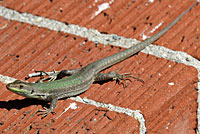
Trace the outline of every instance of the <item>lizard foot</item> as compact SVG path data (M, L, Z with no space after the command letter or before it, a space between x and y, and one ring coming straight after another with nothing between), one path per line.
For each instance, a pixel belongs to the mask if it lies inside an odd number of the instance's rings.
M131 75L131 73L126 73L120 74L116 73L114 78L113 79L114 81L115 79L117 83L122 84L125 89L128 85L127 80L131 81L130 77L131 78L133 78L144 83L144 80L141 79L135 76ZM122 81L123 79L124 83Z
M42 118L42 119L46 117L49 113L55 114L57 113L52 111L52 110L45 107L43 109L39 109L36 113L39 113L38 116L43 115Z
M40 77L40 78L36 83L40 82L41 83L45 82L46 81L55 81L57 79L57 75L61 72L53 70L52 72L39 71L35 71L35 73L29 74L28 77L25 78L28 79L32 77ZM46 78L43 76L48 76Z

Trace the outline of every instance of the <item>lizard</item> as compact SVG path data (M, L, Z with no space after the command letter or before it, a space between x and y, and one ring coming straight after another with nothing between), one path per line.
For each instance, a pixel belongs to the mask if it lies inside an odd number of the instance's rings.
M6 85L7 89L19 95L29 98L33 98L50 102L50 107L40 111L44 116L46 116L50 113L53 113L59 99L63 99L74 96L78 95L84 92L91 86L93 82L113 79L121 81L121 80L125 80L126 77L131 77L131 75L128 76L123 74L119 74L113 71L110 72L106 74L107 73L99 73L103 70L130 57L142 50L147 46L157 40L163 35L173 26L190 10L196 5L198 5L198 2L197 2L191 6L186 10L179 15L176 19L169 24L159 32L151 37L131 47L113 55L104 58L91 63L79 70L77 69L66 71L68 70L60 71L62 72L71 75L67 77L62 79L45 82L34 83L17 80L13 82Z

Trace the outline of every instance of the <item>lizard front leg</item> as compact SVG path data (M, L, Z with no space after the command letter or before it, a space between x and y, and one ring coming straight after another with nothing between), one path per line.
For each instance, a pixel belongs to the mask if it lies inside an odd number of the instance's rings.
M37 115L43 115L42 119L43 118L45 117L50 113L55 113L54 110L57 104L58 100L59 99L55 98L51 100L49 109L47 108L41 109L36 112L41 112Z

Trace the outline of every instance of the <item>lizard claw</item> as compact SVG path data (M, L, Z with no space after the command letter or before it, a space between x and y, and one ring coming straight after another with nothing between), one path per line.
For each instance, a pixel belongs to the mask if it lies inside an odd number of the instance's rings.
M135 76L131 75L131 73L126 73L120 74L116 73L116 75L113 79L114 81L115 79L117 83L122 84L125 89L128 85L127 80L131 81L130 77L135 79L144 83L145 82L141 79ZM122 81L123 79L124 83Z
M42 118L42 119L46 117L49 113L55 114L57 113L52 111L52 110L45 107L43 109L39 109L36 113L39 113L38 116L43 115Z

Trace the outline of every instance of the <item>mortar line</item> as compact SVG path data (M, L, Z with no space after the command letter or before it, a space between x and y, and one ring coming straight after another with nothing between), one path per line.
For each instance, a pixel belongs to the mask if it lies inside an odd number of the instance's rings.
M71 101L72 100L86 104L93 105L93 106L105 108L111 110L109 111L114 111L118 113L122 113L134 118L139 122L139 130L140 134L146 134L145 120L143 115L140 112L140 110L131 110L131 109L118 106L112 105L113 104L108 104L100 102L95 101L87 98L87 97L82 98L79 96L75 97L70 97Z
M51 30L64 32L68 33L85 38L96 43L101 43L105 45L110 44L116 46L127 48L140 42L135 39L127 38L126 38L122 36L119 36L115 34L103 34L98 31L94 29L87 29L86 27L82 27L74 24L67 24L54 20L38 16L33 15L28 13L20 13L14 10L10 9L0 6L0 16L7 19L16 21L23 22L33 25L37 25L39 27L43 27ZM164 47L160 46L150 45L151 46L145 48L142 52L164 58L168 60L170 60L187 65L192 66L196 68L198 72L198 87L197 85L198 93L198 97L197 101L198 105L197 114L197 122L198 124L197 129L197 133L199 134L200 126L200 90L199 92L200 86L200 61L199 61L193 57L184 52L178 51L174 51Z

